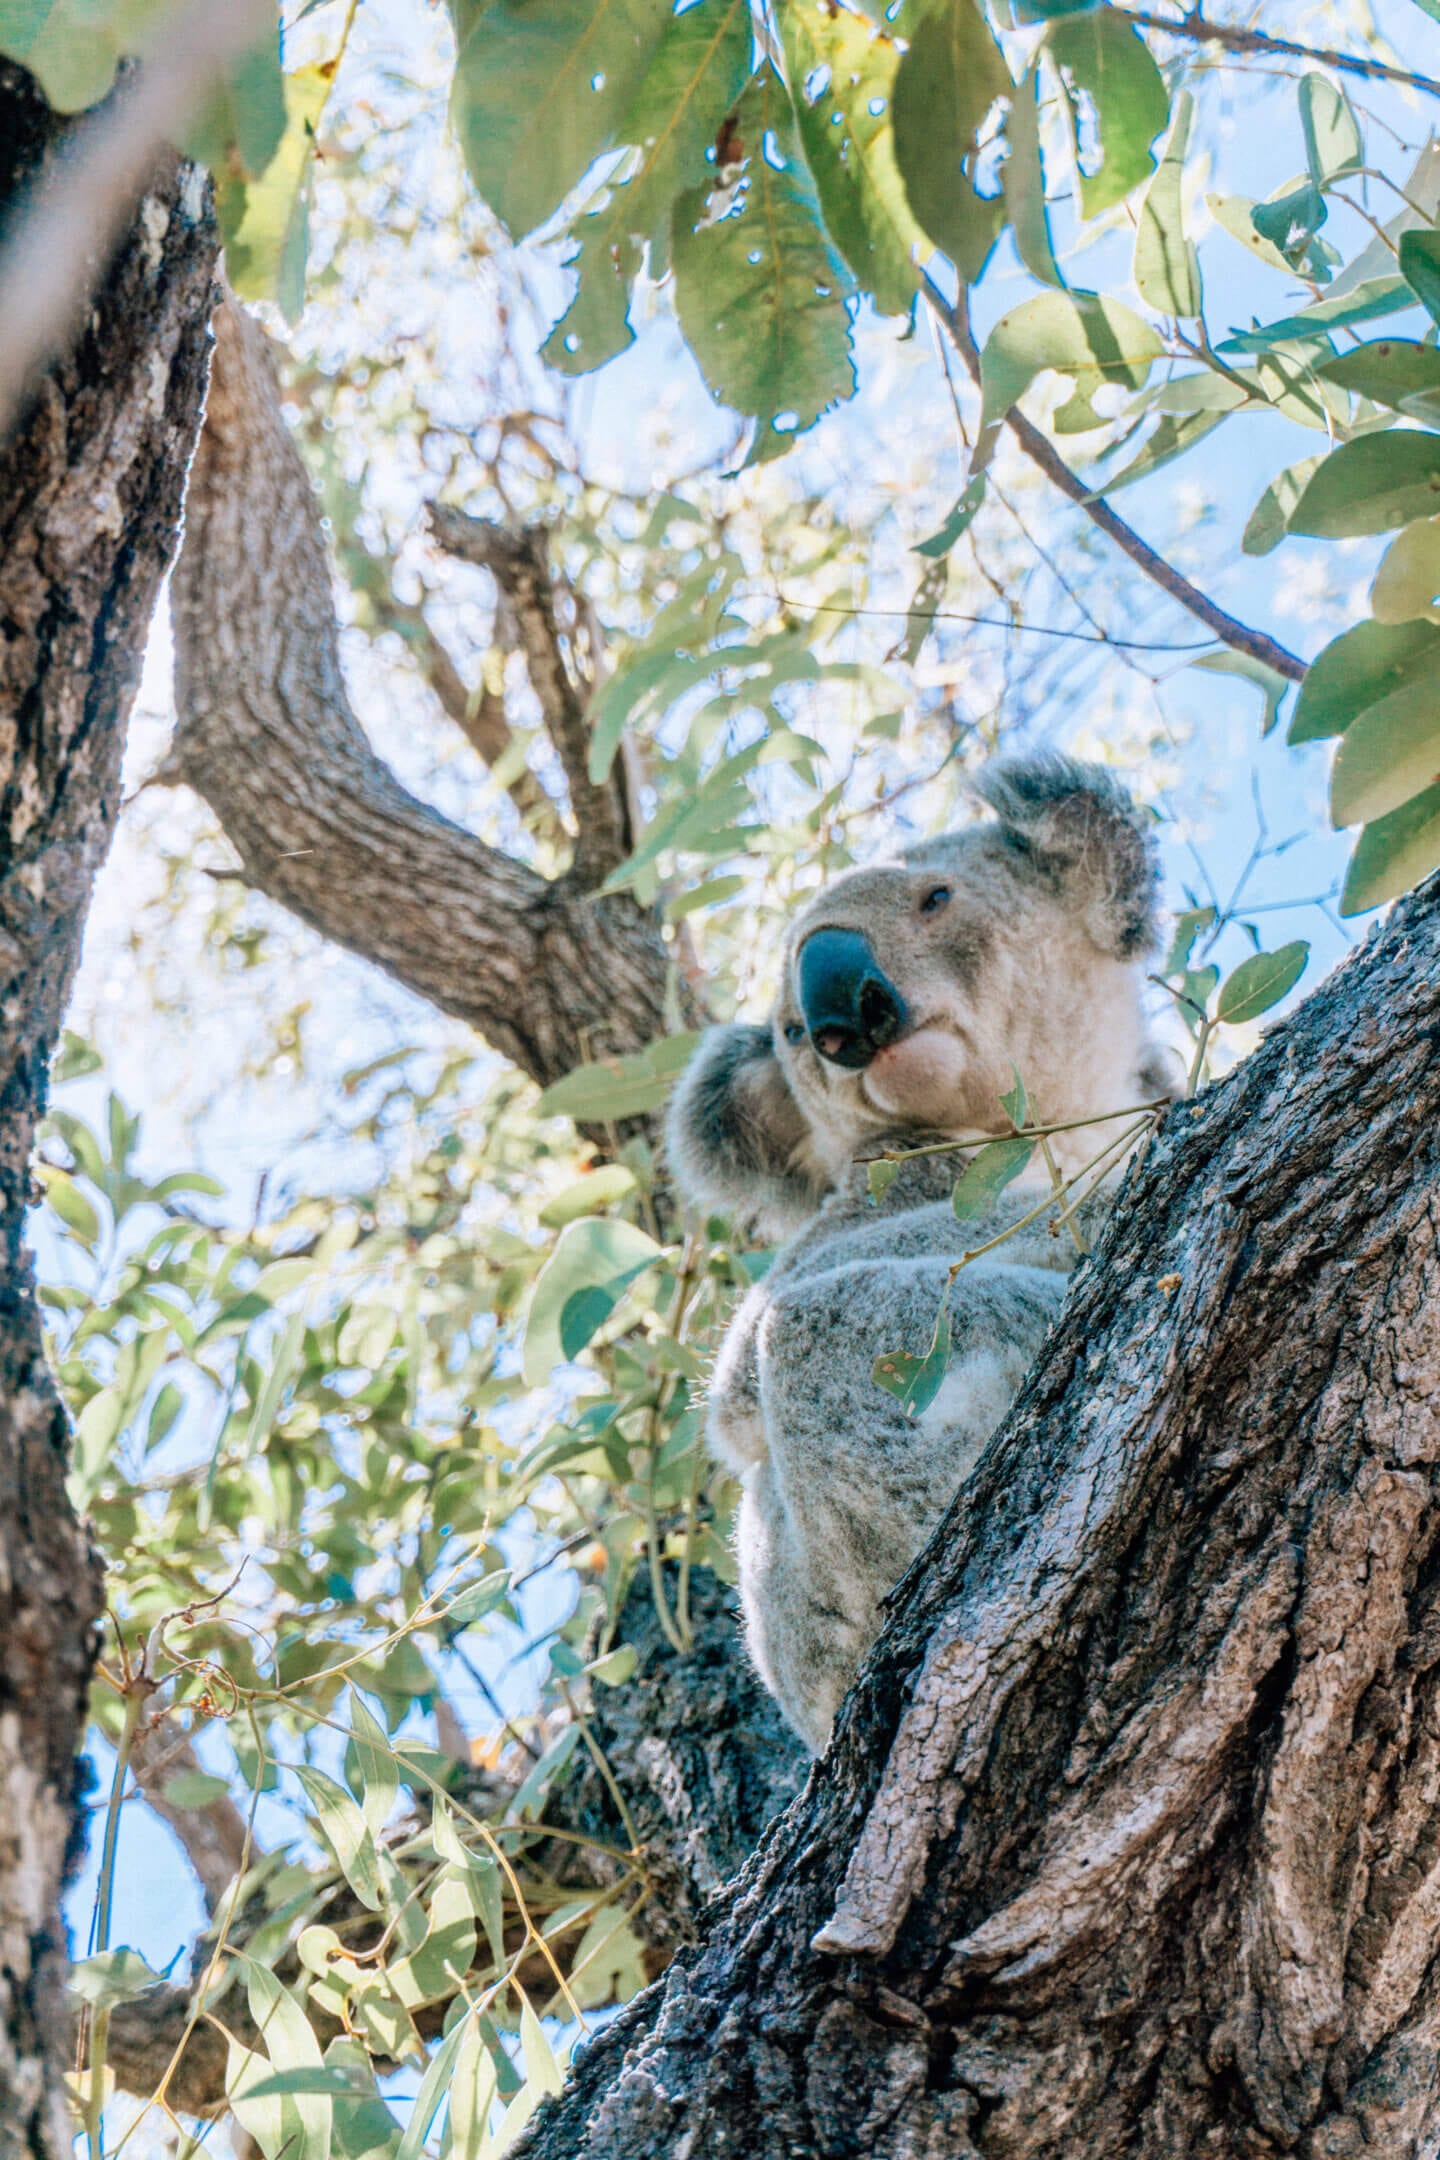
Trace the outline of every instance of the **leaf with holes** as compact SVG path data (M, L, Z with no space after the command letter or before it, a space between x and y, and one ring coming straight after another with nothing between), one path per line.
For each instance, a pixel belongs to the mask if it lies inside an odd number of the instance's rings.
M800 136L830 232L861 288L870 292L880 313L899 314L911 308L918 287L919 265L930 246L910 206L896 160L893 126L893 96L899 53L891 37L876 32L858 16L828 7L823 0L789 0L779 13Z
M632 285L648 245L651 276L660 277L668 266L670 213L678 195L706 179L707 161L725 118L743 91L752 64L748 0L699 0L667 21L652 60L617 131L617 139L634 146L632 159L610 185L601 204L569 228L579 247L572 265L578 272L577 293L544 347L544 358L566 373L583 374L603 364L634 341L627 317Z
M878 1385L897 1399L905 1415L913 1419L921 1416L934 1400L943 1382L950 1357L952 1333L947 1294L941 1303L928 1349L920 1356L899 1350L882 1353L873 1366L873 1378Z
M1081 216L1087 220L1116 205L1155 170L1156 158L1151 146L1170 120L1170 102L1164 79L1140 31L1106 6L1063 19L1050 31L1046 48L1066 82L1079 183ZM1087 173L1081 163L1079 98L1087 98L1093 109L1100 154L1098 169Z
M970 0L936 0L920 18L894 80L894 152L911 210L933 243L947 255L964 283L978 279L1005 221L1003 200L979 195L975 182L978 131L996 101L1013 95L1011 74L979 8Z
M672 244L677 314L709 388L716 399L757 422L749 464L779 455L830 406L853 395L856 379L851 350L851 274L827 233L784 86L768 64L752 81L728 125L741 175L719 199L711 189L696 189L677 203Z
M603 150L620 140L618 131L659 46L671 12L670 0L534 0L498 0L478 11L452 0L459 44L451 100L452 122L469 171L480 194L514 237L522 238L549 218Z

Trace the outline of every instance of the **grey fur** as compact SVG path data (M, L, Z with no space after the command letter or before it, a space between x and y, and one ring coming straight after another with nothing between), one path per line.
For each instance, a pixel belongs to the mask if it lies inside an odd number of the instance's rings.
M743 1482L737 1546L749 1646L761 1675L802 1737L817 1750L879 1621L882 1600L928 1536L1005 1411L1062 1299L1073 1248L1041 1219L959 1274L951 1296L953 1355L939 1398L913 1422L872 1378L877 1357L928 1344L952 1262L1036 1205L1034 1186L1010 1187L991 1221L958 1226L948 1198L960 1166L954 1155L911 1159L876 1210L856 1156L933 1137L1009 1129L999 1099L1022 1070L1034 1119L1048 1123L1116 1110L1156 1092L1157 1054L1141 1015L1139 957L1155 939L1157 882L1152 841L1128 796L1108 772L1059 758L989 767L978 789L998 816L843 877L807 905L787 936L783 987L771 1027L712 1029L675 1096L668 1154L683 1191L791 1238L733 1317L712 1376L710 1446ZM844 1071L785 1034L796 1026L795 953L814 929L862 929L914 1021L865 1071ZM1063 1169L1079 1169L1115 1129L1101 1126L1053 1141ZM930 911L938 876L950 897Z

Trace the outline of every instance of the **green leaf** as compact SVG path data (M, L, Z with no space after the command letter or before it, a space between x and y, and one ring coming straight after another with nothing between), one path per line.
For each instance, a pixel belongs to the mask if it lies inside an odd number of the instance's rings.
M1201 933L1211 928L1216 919L1216 910L1212 905L1182 911L1175 919L1171 945L1161 971L1162 975L1182 974L1189 971L1195 940Z
M629 1223L607 1218L593 1218L569 1224L561 1233L554 1252L537 1278L531 1301L524 1344L524 1372L528 1386L546 1386L558 1366L573 1361L602 1327L630 1284L663 1257L663 1249L645 1233Z
M279 12L265 35L231 64L224 82L197 120L186 130L181 146L185 154L207 165L214 174L257 178L265 171L280 146L287 127L287 104L281 61Z
M536 2091L553 2096L559 2094L563 2087L563 2073L538 2018L527 2000L522 2007L521 2030L522 2055L526 2066L528 2082Z
M575 298L544 346L544 358L567 373L584 373L602 364L634 341L627 317L631 290L646 244L651 248L651 276L661 276L668 262L670 212L678 195L707 178L707 157L726 116L741 95L750 72L752 47L747 0L700 0L668 18L654 56L617 131L618 139L635 146L630 168L612 182L602 206L570 227L580 249L573 265L580 275Z
M352 1687L350 1724L354 1774L351 1780L373 1838L378 1838L388 1820L398 1796L399 1776L389 1739L357 1692Z
M627 1643L592 1661L583 1669L592 1679L610 1687L621 1685L633 1676L637 1663L637 1652L634 1643Z
M875 33L862 17L827 6L826 0L789 0L779 12L800 135L828 228L861 288L870 292L881 314L907 313L918 289L918 263L930 246L911 209L896 160L892 108L899 53L891 37Z
M1153 172L1156 161L1151 145L1170 120L1169 98L1163 77L1140 31L1109 7L1099 7L1062 21L1048 34L1047 49L1068 80L1072 132L1079 156L1074 94L1083 92L1092 101L1102 155L1097 172L1079 172L1081 217L1089 220L1118 203Z
M247 2097L253 2100L265 2098L304 2095L354 2098L366 2092L365 2080L346 2068L323 2064L319 2066L273 2073L246 2087ZM369 2085L373 2091L373 2077Z
M469 2012L457 2020L435 2050L415 2098L396 2156L396 2160L421 2160L430 2127L453 2078L458 2058L474 2013Z
M1045 196L1045 177L1039 125L1039 65L1035 62L1012 92L1006 128L1008 154L1001 172L1005 206L1018 253L1033 275L1046 284L1063 288L1066 284L1055 261Z
M1440 229L1417 229L1405 232L1399 240L1399 261L1404 278L1435 322L1440 323Z
M701 1039L696 1031L660 1038L640 1052L578 1067L542 1092L537 1107L542 1116L564 1115L586 1123L609 1123L643 1115L662 1106Z
M232 1952L235 1964L246 1980L249 2011L263 2039L274 2072L317 2071L323 2067L319 2044L306 2014L289 1990L258 1959ZM298 2094L282 2102L282 2130L288 2137L292 2118L306 2160L329 2160L333 2114L331 2097L319 2094Z
M217 183L217 208L225 244L227 274L235 290L246 299L273 301L292 324L303 310L316 130L333 82L333 71L321 66L299 68L284 78L286 125L280 144L259 178L246 181L222 175Z
M901 1167L900 1163L879 1158L867 1163L867 1187L870 1200L875 1206L880 1204L899 1173Z
M1087 398L1106 380L1139 389L1163 348L1157 333L1130 308L1106 295L1044 293L1024 302L1001 318L990 334L982 355L982 426L996 425L1040 373L1050 368L1070 377Z
M1440 622L1440 519L1433 518L1408 525L1390 545L1378 569L1370 591L1373 617L1390 625L1422 617L1433 623Z
M58 113L75 113L97 103L111 88L120 59L138 48L148 20L165 13L163 0L142 0L135 6L96 5L96 0L0 0L0 52L22 63L37 79L48 103Z
M984 501L988 477L982 470L972 477L951 512L937 532L924 541L916 545L912 552L928 558L938 558L948 554L970 526Z
M514 237L520 240L550 217L604 149L612 145L661 41L671 10L670 0L493 0L476 14L463 0L452 0L459 42L451 105L452 119L465 161L479 193Z
M559 1229L582 1216L591 1215L625 1197L636 1189L635 1175L623 1164L614 1163L599 1166L563 1189L540 1209L538 1219L546 1228Z
M1323 195L1313 182L1307 180L1298 187L1263 203L1256 203L1251 210L1251 220L1257 234L1275 250L1287 267L1299 270L1305 265L1319 227L1326 222L1328 211Z
M1287 738L1292 745L1343 733L1359 715L1408 684L1433 683L1440 665L1440 631L1421 620L1393 626L1364 621L1336 638L1317 655L1302 683Z
M72 1233L87 1247L93 1248L98 1240L100 1229L99 1221L93 1205L68 1174L43 1163L37 1167L48 1205Z
M1255 1019L1278 1003L1297 983L1307 963L1310 948L1307 941L1297 940L1271 953L1257 953L1236 967L1223 983L1216 1008L1216 1018L1223 1023L1237 1024Z
M1227 415L1222 411L1198 411L1181 414L1164 414L1136 456L1104 481L1103 492L1108 495L1149 475L1185 453L1216 429Z
M1012 1063L1013 1087L1000 1096L1001 1105L1012 1125L1018 1132L1026 1124L1029 1114L1028 1094L1020 1070Z
M295 1765L295 1773L315 1811L321 1832L333 1851L341 1871L360 1902L370 1910L379 1912L383 1907L379 1866L369 1826L359 1806L332 1778L310 1765Z
M981 198L974 183L978 131L996 100L1014 95L1010 72L975 0L932 0L916 27L895 77L893 100L895 155L911 210L932 242L948 256L964 284L974 282L982 271L1005 219L1003 200Z
M1362 135L1354 113L1344 93L1328 78L1312 71L1302 78L1298 96L1309 174L1317 187L1324 187L1364 164Z
M1330 775L1330 818L1336 828L1379 820L1427 789L1440 775L1440 702L1433 677L1405 684L1358 715L1342 735Z
M1189 662L1190 666L1211 672L1236 675L1251 683L1260 694L1263 706L1262 733L1268 736L1277 722L1281 704L1290 686L1289 680L1263 661L1229 648L1222 648L1214 652L1204 654Z
M898 1400L905 1415L913 1419L920 1417L934 1400L943 1382L950 1356L952 1335L947 1293L940 1306L929 1346L923 1357L901 1351L884 1352L876 1361L873 1370L873 1381Z
M694 189L677 204L673 242L677 315L711 392L720 402L757 421L749 464L780 454L831 405L854 394L856 379L851 353L850 274L826 231L784 87L768 64L752 81L727 127L741 174L719 203L710 189Z
M1215 348L1220 355L1267 352L1276 344L1307 338L1327 338L1333 330L1392 313L1413 304L1413 294L1403 278L1386 275L1366 282L1349 291L1318 302L1306 309L1250 331L1233 334Z
M1440 352L1432 345L1406 339L1388 338L1369 342L1320 363L1315 372L1321 378L1352 393L1420 419L1440 424Z
M1440 865L1440 783L1436 783L1388 815L1364 827L1348 869L1339 904L1342 917L1360 914L1404 893Z
M161 1975L153 1971L141 1954L132 1948L121 1946L76 1962L69 1969L69 1986L72 1993L95 2009L104 2009L135 1998L161 1982Z
M1248 519L1241 538L1242 552L1257 556L1273 551L1290 529L1290 521L1310 480L1324 459L1321 454L1300 461L1281 471L1265 490Z
M442 1876L429 1902L429 1923L423 1942L407 1956L388 1964L386 1982L401 2003L412 2010L427 2002L452 1996L474 1961L476 1941L474 1908L465 1879L469 1871L468 1860L461 1874Z
M1134 280L1145 301L1158 312L1175 317L1196 317L1202 310L1202 288L1197 253L1184 228L1182 201L1183 168L1193 112L1193 98L1183 91L1176 100L1173 120L1161 160L1142 203L1134 256Z
M1211 194L1206 195L1207 208L1222 230L1272 267L1288 273L1295 267L1273 240L1263 237L1255 226L1254 215L1257 205L1248 197ZM1325 243L1312 240L1310 254L1305 267L1314 268L1314 249L1325 249Z
M1352 537L1386 531L1440 510L1440 434L1406 429L1366 436L1341 445L1325 458L1306 487L1290 519L1289 531L1326 538Z
M1026 1169L1034 1153L1035 1143L1020 1139L1002 1139L983 1145L972 1158L954 1187L952 1201L954 1212L958 1220L974 1220L990 1212L1006 1187Z

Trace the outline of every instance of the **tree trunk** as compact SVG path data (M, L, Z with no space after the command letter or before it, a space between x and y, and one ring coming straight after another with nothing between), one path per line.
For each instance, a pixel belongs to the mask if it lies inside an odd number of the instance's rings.
M166 162L101 287L78 349L47 378L19 434L0 451L0 1392L0 2155L60 2160L72 2147L63 2092L71 2029L61 1995L66 1958L58 1895L79 1838L77 1763L100 1597L99 1565L65 1495L69 1433L44 1361L30 1259L23 1242L32 1146L94 879L116 819L123 734L159 584L172 554L203 395L215 239L207 196L193 170ZM48 159L64 156L64 134L24 71L0 63L0 229Z
M1225 1082L1175 1110L1138 1168L1007 1423L904 1584L821 1765L708 1921L705 1939L585 2050L565 2094L545 2106L514 2152L533 2160L865 2155L880 2160L1158 2160L1285 2153L1429 2160L1440 2147L1440 880L1431 880Z

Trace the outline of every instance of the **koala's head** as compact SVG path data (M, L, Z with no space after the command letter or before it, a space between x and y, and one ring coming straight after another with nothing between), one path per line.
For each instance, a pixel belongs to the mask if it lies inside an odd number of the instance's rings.
M1000 1099L1022 1073L1034 1115L1049 1123L1106 1112L1171 1089L1142 1017L1140 962L1156 940L1158 875L1148 826L1122 786L1103 768L1047 757L990 765L975 784L995 817L838 878L801 910L787 933L780 999L769 1028L738 1025L711 1029L676 1093L669 1120L668 1155L686 1194L782 1233L808 1217L868 1138L909 1128L942 1134L1008 1130Z

